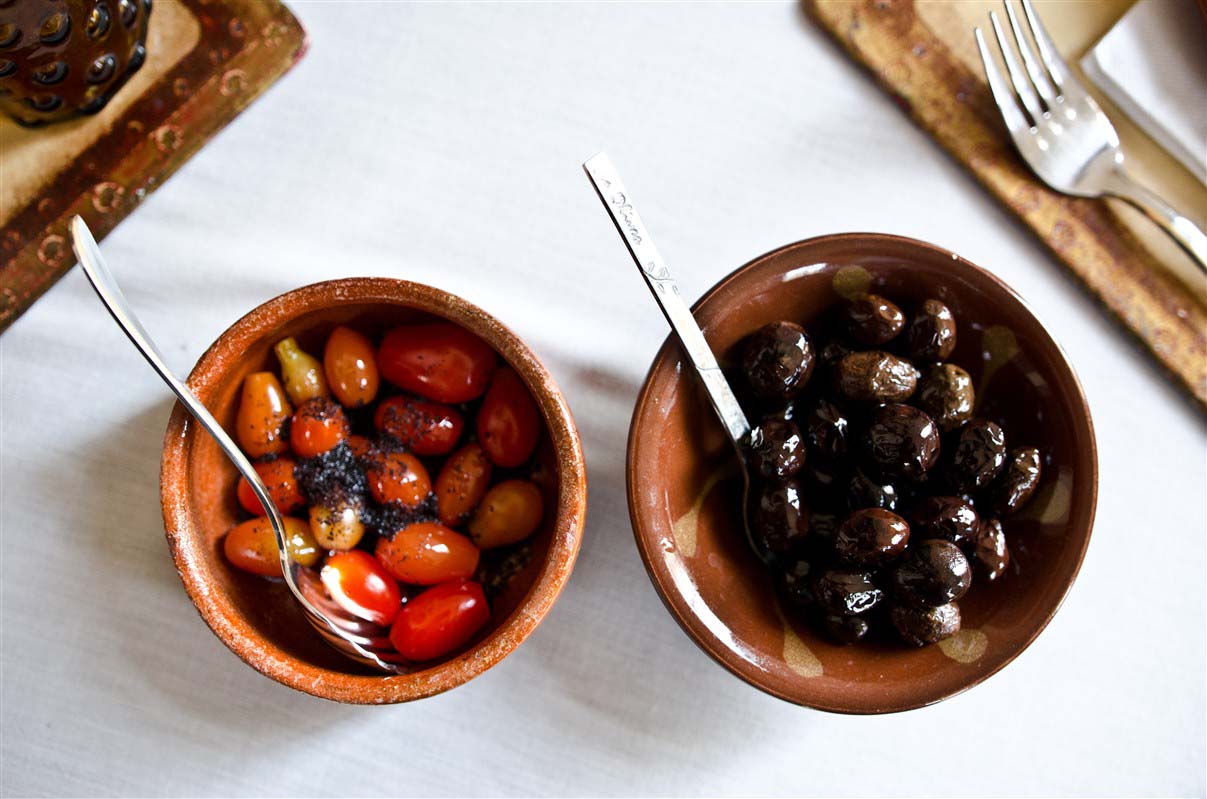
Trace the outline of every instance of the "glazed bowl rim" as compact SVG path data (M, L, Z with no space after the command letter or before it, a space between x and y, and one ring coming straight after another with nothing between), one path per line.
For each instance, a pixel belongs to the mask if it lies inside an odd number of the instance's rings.
M760 264L791 251L812 249L834 245L867 250L863 255L876 256L875 249L886 245L926 252L930 256L943 258L987 280L1029 315L1058 356L1054 366L1067 372L1069 379L1068 401L1073 411L1072 424L1083 423L1087 447L1088 476L1073 494L1089 504L1084 527L1075 529L1082 539L1069 577L1052 606L1009 655L993 666L982 668L956 688L882 706L859 706L849 701L828 701L778 689L712 635L673 584L665 583L655 567L654 533L639 510L636 461L643 418L652 399L654 375L667 355L678 345L672 331L657 351L642 383L630 422L626 451L626 492L634 538L646 572L664 606L689 638L718 664L747 683L779 699L816 710L849 715L876 715L902 712L929 706L967 691L1001 671L1027 649L1051 622L1071 591L1088 550L1096 514L1099 475L1096 437L1090 410L1081 382L1063 347L1028 302L999 277L951 251L925 241L899 235L868 232L849 232L810 237L769 250L731 271L703 293L691 306L693 316L705 304Z
M351 704L386 704L425 698L461 685L497 664L523 642L545 617L567 583L581 545L586 509L586 472L580 437L568 406L558 386L535 354L513 331L478 306L442 289L406 280L383 277L352 277L313 283L285 292L253 308L222 332L198 360L185 383L205 401L209 391L241 357L240 353L276 328L299 317L335 306L396 306L420 311L452 322L483 338L523 379L539 408L553 447L558 474L558 508L548 551L529 591L507 617L482 640L456 657L408 675L354 674L315 666L286 652L242 618L233 603L204 576L202 544L186 494L188 487L187 444L191 436L206 435L179 402L175 403L166 429L160 469L161 502L166 536L175 566L191 601L214 634L243 661L276 682L317 697Z

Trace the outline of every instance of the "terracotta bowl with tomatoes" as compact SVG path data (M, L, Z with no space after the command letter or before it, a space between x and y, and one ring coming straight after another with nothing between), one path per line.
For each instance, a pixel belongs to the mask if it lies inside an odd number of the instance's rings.
M270 300L235 323L202 355L187 383L250 457L286 519L291 558L319 574L324 590L346 610L380 626L408 665L406 674L384 674L354 662L327 645L309 624L282 580L276 545L262 507L216 444L178 404L166 431L161 471L162 502L168 543L186 589L210 629L239 657L269 678L316 696L348 703L379 704L415 700L456 687L496 664L527 637L550 609L569 577L580 544L586 503L586 475L580 441L567 404L548 373L520 338L478 307L438 289L389 278L354 278L310 285Z

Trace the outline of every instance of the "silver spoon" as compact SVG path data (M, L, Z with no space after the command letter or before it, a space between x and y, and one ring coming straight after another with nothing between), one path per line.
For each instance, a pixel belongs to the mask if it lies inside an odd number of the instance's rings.
M743 484L742 514L744 531L751 548L760 559L769 560L769 554L755 542L749 523L749 499L751 482L746 459L751 427L690 309L682 298L665 262L655 246L615 168L606 153L599 153L584 163L583 168L621 236L705 388L707 395L737 453Z
M72 246L83 271L116 322L186 409L217 442L223 451L250 485L267 512L278 546L284 580L305 611L306 617L327 642L340 652L359 662L392 673L408 672L405 662L389 642L387 629L350 614L328 597L317 573L294 562L288 555L287 538L282 516L252 464L213 416L182 381L176 377L130 307L108 268L90 231L79 215L71 219Z

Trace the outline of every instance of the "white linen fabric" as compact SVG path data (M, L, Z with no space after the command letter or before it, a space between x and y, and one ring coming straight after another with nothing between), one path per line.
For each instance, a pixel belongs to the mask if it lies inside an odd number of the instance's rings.
M583 553L566 591L535 635L495 669L456 691L408 706L344 707L288 690L247 668L208 631L180 587L162 534L157 475L169 395L108 317L76 269L0 337L0 700L0 791L5 795L325 796L342 795L971 795L1050 794L1201 795L1204 791L1205 551L1203 418L1031 238L790 4L438 4L294 2L313 44L300 65L205 148L101 244L113 270L173 366L185 373L219 332L256 304L304 283L343 276L388 274L460 292L514 327L541 356L564 390L582 432L591 485ZM996 272L1030 300L1079 369L1095 418L1102 467L1097 526L1080 578L1050 628L1012 666L972 691L928 709L880 718L839 717L794 707L756 691L719 668L683 634L654 594L632 542L624 491L624 440L639 383L668 330L578 164L605 147L622 172L686 297L693 299L734 268L770 248L814 235L859 229L932 240Z

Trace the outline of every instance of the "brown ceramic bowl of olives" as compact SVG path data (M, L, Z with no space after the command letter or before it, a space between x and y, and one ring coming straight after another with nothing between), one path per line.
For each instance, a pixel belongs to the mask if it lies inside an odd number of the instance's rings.
M675 341L669 337L656 358L637 401L628 444L628 496L636 542L655 587L680 625L705 652L743 680L784 700L828 711L865 714L902 711L932 704L976 685L1011 662L1044 629L1071 588L1089 543L1097 496L1097 458L1092 422L1079 382L1058 345L1017 295L997 277L947 251L919 241L879 234L843 234L802 241L761 256L719 282L692 308L754 428L744 456L752 487L744 507L739 460ZM744 515L750 525L753 548L744 533Z

